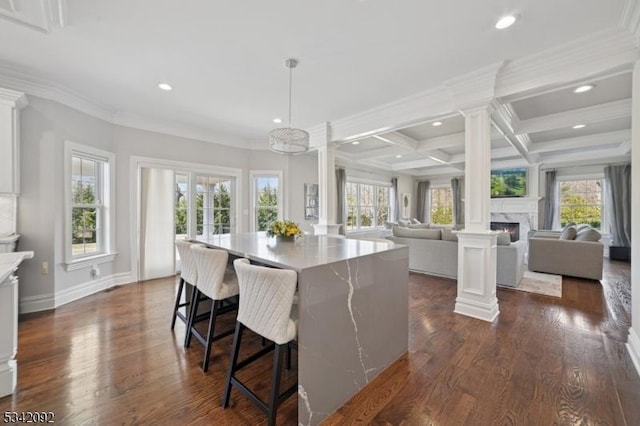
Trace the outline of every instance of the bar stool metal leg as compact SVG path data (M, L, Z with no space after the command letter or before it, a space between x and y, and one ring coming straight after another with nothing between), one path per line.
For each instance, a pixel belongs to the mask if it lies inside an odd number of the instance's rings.
M219 309L220 309L223 301L213 301L210 316L208 332L207 337L207 341L205 347L205 354L202 368L204 372L208 372L209 361L211 350L212 345L214 336L215 324Z
M229 368L224 392L223 399L222 408L228 408L231 390L232 383L231 385L232 378L235 374L239 353L242 336L245 326L237 320L235 331Z

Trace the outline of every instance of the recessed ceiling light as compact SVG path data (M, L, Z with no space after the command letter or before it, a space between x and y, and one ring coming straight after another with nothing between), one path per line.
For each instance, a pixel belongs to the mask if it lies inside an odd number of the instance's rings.
M282 119L280 118L275 118L271 121L273 121L273 123L278 124L282 123Z
M358 145L361 143L358 141L353 141L352 144L354 145Z
M584 128L587 126L584 124L578 124L571 127L574 129L579 129Z
M165 82L159 82L158 84L158 88L165 91L169 91L172 90L172 86L169 84Z
M573 90L574 93L584 93L592 90L595 86L590 84L588 85L583 85L578 87Z
M437 127L442 125L443 123L441 121L435 121L437 122L433 122L432 125L432 126Z
M394 157L396 158L402 158L402 156L403 155L399 154Z
M496 30L497 29L505 29L509 27L515 23L516 21L516 16L512 15L508 15L500 18L495 25Z

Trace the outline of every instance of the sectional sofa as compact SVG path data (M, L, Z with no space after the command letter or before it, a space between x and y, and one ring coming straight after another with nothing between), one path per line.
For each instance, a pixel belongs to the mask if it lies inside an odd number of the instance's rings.
M449 229L445 228L439 229L399 227L394 227L392 236L386 237L391 241L409 246L409 269L417 272L457 279L458 265L458 250L457 235ZM524 273L524 257L526 245L524 241L510 242L508 234L499 235L497 249L497 273L496 278L497 284L504 286L517 287Z

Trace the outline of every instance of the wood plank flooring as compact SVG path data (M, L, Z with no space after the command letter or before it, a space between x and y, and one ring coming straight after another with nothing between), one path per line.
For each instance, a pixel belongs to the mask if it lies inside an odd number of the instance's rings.
M605 278L602 283L564 277L562 299L498 289L501 314L493 324L453 314L456 288L453 280L410 274L410 351L332 416L324 424L459 425L540 425L565 424L640 425L640 380L624 347L630 322L628 297L629 263L605 262ZM176 280L172 278L127 285L89 297L48 312L24 315L19 324L18 393L0 400L0 411L53 411L58 424L192 424L243 425L266 424L266 417L237 391L232 391L232 406L224 411L220 404L232 337L215 342L209 373L200 370L204 348L195 341L188 350L183 349L184 326L179 320L173 333L169 327ZM269 392L271 356L266 357L245 370L244 377L265 396ZM297 424L297 397L287 399L279 411L278 424ZM260 348L260 338L248 335L242 353L246 355ZM296 362L285 376L286 384L295 380ZM218 322L223 329L232 326L233 318Z

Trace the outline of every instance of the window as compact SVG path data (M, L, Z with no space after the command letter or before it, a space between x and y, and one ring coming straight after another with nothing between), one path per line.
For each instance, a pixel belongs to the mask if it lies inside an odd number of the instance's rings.
M196 175L196 235L227 234L231 232L231 190L232 182L230 178L202 175Z
M346 187L347 222L346 227L347 231L371 229L382 226L384 221L388 221L389 211L389 193L390 187L351 182L347 182Z
M82 260L93 261L98 257L105 257L105 261L111 261L116 253L111 252L114 236L113 216L111 210L113 196L114 178L112 171L115 161L115 156L111 153L86 146L65 142L65 165L67 210L66 221L66 258L67 270L77 269L74 264L78 267L83 267Z
M283 216L282 189L281 191L282 171L251 171L252 181L252 226L255 231L266 231L269 224L274 221Z
M184 173L176 173L175 177L176 181L175 206L175 232L176 238L183 238L188 235L189 223L188 219L189 217L189 175Z
M589 224L595 228L600 229L602 224L602 180L598 179L582 179L578 180L566 180L558 182L559 188L559 212L560 226L563 227L567 224L572 222L578 224Z
M431 207L430 212L430 221L432 224L445 225L451 225L453 222L453 212L452 191L451 187L437 187L430 190Z

